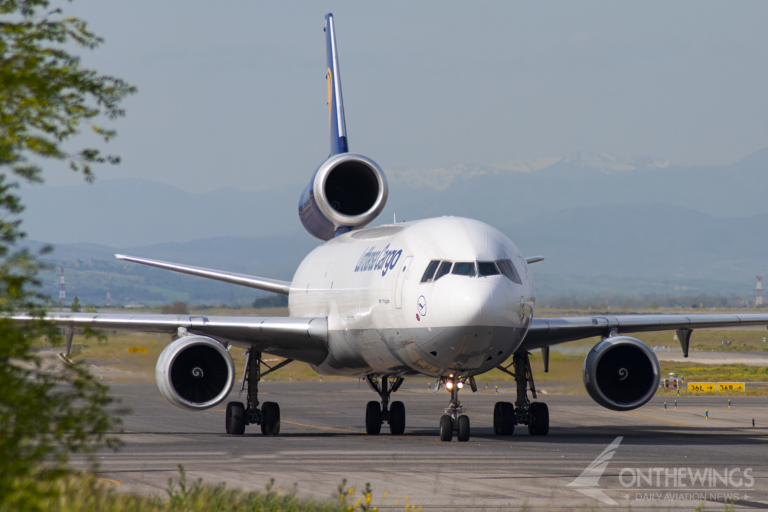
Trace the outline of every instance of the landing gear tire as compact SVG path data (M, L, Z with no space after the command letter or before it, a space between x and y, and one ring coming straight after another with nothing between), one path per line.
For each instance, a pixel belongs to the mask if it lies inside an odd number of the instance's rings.
M506 436L513 435L515 423L515 417L514 404L507 402L496 402L494 409L494 419L493 417L494 434Z
M458 419L458 431L457 440L460 442L465 442L469 440L470 436L470 422L469 417L465 415L461 415Z
M389 422L391 435L401 435L404 433L406 416L404 404L400 401L396 401L391 404L389 412Z
M528 427L529 433L531 435L547 435L549 428L549 416L548 407L545 403L533 402L530 406L530 419Z
M261 424L261 430L263 435L270 436L277 436L279 433L281 424L280 417L280 409L278 404L274 402L263 402L261 410L262 415Z
M367 434L372 435L377 435L380 433L382 424L382 411L380 403L375 401L371 401L367 403L366 410L366 417L365 421Z
M240 402L228 402L226 409L225 425L226 433L232 435L244 435L246 423L245 420L245 406Z
M448 415L443 415L440 419L440 427L439 436L441 442L451 442L453 435L453 419Z

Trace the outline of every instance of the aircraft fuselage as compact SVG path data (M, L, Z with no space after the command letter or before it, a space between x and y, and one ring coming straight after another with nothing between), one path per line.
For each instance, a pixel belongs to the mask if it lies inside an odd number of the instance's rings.
M328 317L328 359L314 367L320 374L355 376L375 375L408 376L421 374L435 376L451 369L459 375L478 375L502 363L520 346L530 324L535 304L532 280L527 264L513 243L496 229L481 222L463 218L443 217L352 231L332 239L312 251L299 266L292 282L289 298L290 317ZM423 279L430 263L439 261L432 278ZM439 277L441 264L444 270L451 264L451 271Z

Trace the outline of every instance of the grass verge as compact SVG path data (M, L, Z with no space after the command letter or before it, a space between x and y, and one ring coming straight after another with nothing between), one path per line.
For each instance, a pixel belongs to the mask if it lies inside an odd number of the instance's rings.
M172 512L364 512L377 511L370 483L358 491L346 486L346 480L342 480L335 492L329 493L331 497L327 502L297 497L295 488L290 493L284 493L282 489L274 487L274 480L270 481L263 492L246 492L234 489L226 489L224 484L213 486L204 484L201 479L191 483L187 481L183 467L179 465L179 480L169 479L165 496L149 497L125 493L118 493L104 487L98 478L87 474L75 474L53 483L42 493L31 493L28 486L18 485L19 492L2 500L9 510L44 510L50 512L126 512L130 511L155 512L165 511ZM380 499L380 505L400 506L400 500L387 500L386 492ZM407 497L404 504L404 510L420 512L422 507L408 504Z

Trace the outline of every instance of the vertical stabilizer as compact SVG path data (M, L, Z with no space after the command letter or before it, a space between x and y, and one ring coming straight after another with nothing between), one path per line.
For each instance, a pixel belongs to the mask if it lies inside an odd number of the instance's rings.
M330 137L330 154L334 155L348 152L348 148L341 85L333 15L329 12L325 18L325 28L327 59L326 77L328 94L329 125Z

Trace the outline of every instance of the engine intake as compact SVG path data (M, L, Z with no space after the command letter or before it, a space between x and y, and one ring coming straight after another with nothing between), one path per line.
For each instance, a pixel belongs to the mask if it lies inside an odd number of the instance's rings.
M234 384L235 370L232 357L222 344L210 338L202 336L186 336L175 341L165 348L158 359L156 367L156 381L161 394L173 404L183 409L202 410L215 406L224 400L229 394Z
M328 240L334 237L338 232L363 227L373 221L381 212L385 206L388 194L387 180L383 172L375 162L361 155L343 153L332 156L319 167L302 194L299 205L299 215L302 223L309 233L322 240Z
M658 361L652 350L640 340L625 336L615 336L603 340L594 346L585 359L583 369L584 384L589 395L599 404L609 409L617 411L628 411L642 406L653 397L659 385L660 369Z

